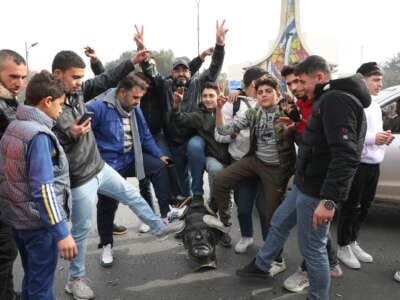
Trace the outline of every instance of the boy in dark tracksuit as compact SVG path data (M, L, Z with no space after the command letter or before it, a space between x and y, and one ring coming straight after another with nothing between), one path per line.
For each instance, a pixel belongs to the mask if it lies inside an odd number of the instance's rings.
M13 229L13 234L19 250L24 270L24 277L22 287L22 299L54 299L52 289L58 256L68 260L76 256L77 250L75 242L69 233L63 209L69 194L69 181L68 162L62 147L51 130L61 111L61 106L65 98L65 85L61 80L54 77L45 70L33 77L27 87L26 94L26 105L20 105L17 110L16 119L10 123L0 143L0 203L2 210Z

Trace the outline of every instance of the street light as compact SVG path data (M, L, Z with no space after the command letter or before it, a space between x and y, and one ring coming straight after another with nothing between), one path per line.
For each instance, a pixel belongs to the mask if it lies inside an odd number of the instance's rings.
M199 10L200 0L196 0L197 6L197 45L198 55L200 55L200 38L199 36L200 32L200 22L199 20L200 14Z
M29 66L28 62L29 58L29 50L39 44L37 43L39 42L32 43L28 48L27 42L25 42L25 56L27 69L28 75L29 73Z

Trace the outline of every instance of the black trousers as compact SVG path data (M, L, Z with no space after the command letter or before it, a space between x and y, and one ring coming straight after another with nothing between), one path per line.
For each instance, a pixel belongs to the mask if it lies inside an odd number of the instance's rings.
M379 164L372 164L360 163L355 175L349 195L348 199L341 206L339 210L338 227L337 237L339 246L345 246L357 240L360 229L367 216L369 208L375 196L377 186L380 173Z
M0 219L0 299L5 300L10 300L14 298L13 273L13 264L18 254L18 251L12 235L10 226Z

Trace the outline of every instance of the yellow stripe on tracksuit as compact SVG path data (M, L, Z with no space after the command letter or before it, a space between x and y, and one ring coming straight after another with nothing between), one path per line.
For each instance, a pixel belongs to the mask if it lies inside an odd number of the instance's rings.
M55 223L54 217L50 208L49 202L46 192L46 187L43 183L42 186L42 195L46 210L49 216L51 224L54 225Z

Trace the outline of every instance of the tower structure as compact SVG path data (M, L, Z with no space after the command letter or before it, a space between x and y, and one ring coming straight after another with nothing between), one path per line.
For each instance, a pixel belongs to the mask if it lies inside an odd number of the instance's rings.
M258 66L265 69L277 78L281 79L280 72L284 65L295 63L303 60L311 54L306 45L302 36L300 27L299 2L301 0L281 0L281 17L279 33L269 53L265 57L260 60L250 65L253 66Z

